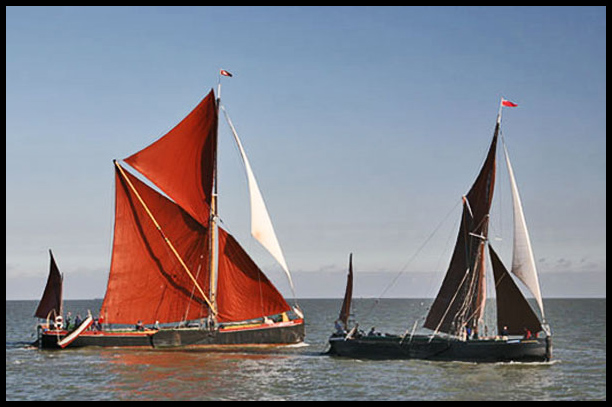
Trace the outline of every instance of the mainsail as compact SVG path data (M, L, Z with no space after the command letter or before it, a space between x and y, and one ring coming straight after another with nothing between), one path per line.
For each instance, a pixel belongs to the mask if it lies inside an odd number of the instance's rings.
M483 310L485 298L484 293L485 276L484 259L484 246L487 238L490 208L493 195L495 180L496 151L499 129L497 122L492 141L484 163L476 180L463 200L463 213L455 247L447 273L437 296L427 316L424 326L433 330L458 335L464 330L466 326L473 327L480 318Z
M188 115L168 133L147 147L124 160L159 188L165 196L153 189L116 162L116 188L115 225L111 266L107 290L102 307L102 314L108 323L132 324L139 320L146 324L176 322L212 316L219 322L241 321L285 312L291 309L282 296L233 237L222 228L218 227L218 271L211 266L211 244L213 188L215 182L218 112L213 90ZM217 273L217 279L211 280L211 273Z
M51 251L49 249L50 259L50 268L48 277L42 297L36 310L34 316L41 318L48 318L52 316L62 316L62 297L63 293L62 289L63 281L63 277L60 273Z
M197 290L192 293L194 285L167 244L166 239L173 243L186 265L196 273L201 270L197 279L202 289L208 291L207 246L207 229L176 204L153 189L128 172L122 171L117 165L115 175L116 190L115 213L115 225L111 266L106 294L102 306L102 314L108 323L133 324L140 319L145 323L182 321L188 311L187 320L208 316L208 308L202 296ZM160 226L158 230L136 194L142 198Z

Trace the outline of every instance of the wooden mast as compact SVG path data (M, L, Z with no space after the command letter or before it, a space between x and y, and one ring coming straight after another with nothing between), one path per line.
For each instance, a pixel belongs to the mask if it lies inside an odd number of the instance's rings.
M218 212L217 208L218 186L217 152L217 151L214 154L213 175L213 190L211 198L211 203L209 225L210 234L209 249L210 291L210 299L216 311L217 307L216 297L217 291L218 255L218 239L217 220ZM218 92L219 94L216 100L216 112L218 117L220 100L220 80L218 86ZM215 311L212 316L212 322L216 324L216 320L217 312ZM218 151L218 145L215 143L217 149Z
M218 189L218 167L217 163L218 143L215 143L217 150L214 155L213 172L213 190L211 200L209 227L210 232L209 255L210 285L210 298L215 310L213 314L213 323L216 324L217 308L217 301L216 303L217 291L218 261L218 234L217 223L218 209L217 205ZM220 69L218 76L216 107L216 113L218 118L221 96L221 76L232 76L226 71ZM218 123L217 125L217 139L218 137Z

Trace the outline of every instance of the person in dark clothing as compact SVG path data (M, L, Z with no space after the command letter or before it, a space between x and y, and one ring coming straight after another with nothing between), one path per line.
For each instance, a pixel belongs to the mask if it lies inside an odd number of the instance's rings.
M65 320L66 330L70 330L71 328L71 312L68 312L66 317Z

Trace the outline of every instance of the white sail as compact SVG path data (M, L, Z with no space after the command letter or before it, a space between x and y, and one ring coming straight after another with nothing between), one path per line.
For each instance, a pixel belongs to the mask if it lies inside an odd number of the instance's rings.
M514 233L513 258L511 272L519 278L533 294L539 306L543 319L544 313L542 298L537 273L534 257L518 190L507 150L504 143L504 151L510 179L513 200L514 218Z
M259 241L277 261L286 273L292 292L295 294L294 288L291 276L267 210L256 180L241 142L235 129L224 107L221 107L233 134L240 151L245 167L247 175L251 205L251 233L255 239Z

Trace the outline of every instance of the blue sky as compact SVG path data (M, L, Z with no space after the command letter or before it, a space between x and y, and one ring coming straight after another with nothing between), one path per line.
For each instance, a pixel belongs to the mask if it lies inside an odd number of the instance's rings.
M504 111L503 130L517 177L545 296L605 296L606 7L14 7L7 7L6 75L6 273L7 299L39 298L48 272L48 248L52 248L65 278L65 298L91 298L104 296L112 239L114 194L112 158L122 159L159 138L185 116L217 82L218 70L223 67L235 75L223 81L222 99L240 135L261 188L294 279L298 297L341 297L349 251L354 253L357 296L379 296L401 270L395 286L384 293L389 296L434 296L445 271L457 230L461 196L467 192L483 160L493 129L501 96L520 104ZM220 213L224 223L284 292L289 293L280 268L249 235L246 178L226 123L220 124ZM511 225L502 221L492 227L503 254L510 263ZM504 217L512 214L502 203L493 205ZM495 199L511 196L507 188Z

